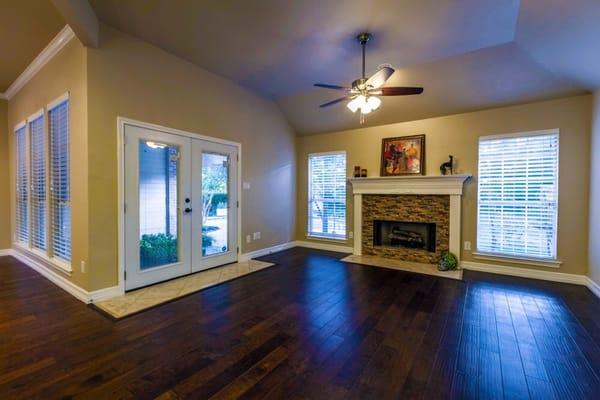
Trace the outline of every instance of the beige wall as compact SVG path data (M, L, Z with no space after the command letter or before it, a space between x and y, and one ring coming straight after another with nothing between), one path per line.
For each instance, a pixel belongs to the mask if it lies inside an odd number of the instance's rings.
M108 27L101 26L101 45L99 49L88 49L89 131L89 162L90 257L91 287L95 289L115 285L117 281L118 220L117 197L117 115L206 135L240 142L242 146L242 180L251 183L251 189L242 191L242 236L258 230L263 238L250 244L241 243L242 252L247 252L291 241L294 235L295 201L295 163L294 134L281 112L273 103L255 95L228 80L208 72L151 45Z
M17 124L23 121L31 115L67 92L70 94L70 128L72 227L72 261L73 271L71 275L64 274L65 277L84 289L88 288L88 275L80 271L80 261L87 261L88 256L87 227L87 164L86 85L86 49L75 37L27 83L8 103L8 124L10 133ZM11 199L14 186L14 173L11 173ZM13 146L12 135L9 135L9 145ZM12 205L12 215L14 215L14 201ZM11 166L15 164L11 158ZM57 270L61 275L63 271Z
M11 247L10 234L10 196L9 173L9 163L8 159L9 155L7 109L7 102L4 100L0 100L0 250L7 249Z
M117 177L117 115L242 143L242 180L251 183L251 189L242 191L242 235L261 230L262 238L249 244L241 243L242 251L247 252L299 239L306 240L306 161L308 153L346 149L348 156L348 175L355 164L368 169L370 177L379 175L381 138L425 133L427 137L426 171L437 176L439 164L453 153L457 164L456 172L476 175L478 136L556 128L561 132L559 234L558 256L564 263L559 271L580 274L587 272L588 232L589 156L592 96L582 96L430 119L297 138L276 105L223 78L206 71L146 43L102 25L102 42L100 49L87 49L75 38L35 76L5 107L0 101L0 159L4 159L12 145L12 127L67 91L71 97L71 126L73 238L73 273L68 279L88 291L117 285L118 240ZM475 247L476 227L476 176L466 187L463 208L462 240L470 240ZM12 203L14 182L4 167L0 172L0 187L7 188L0 193L0 224L9 218L7 203ZM597 267L596 277L600 280L600 256L593 251L596 242L589 240L592 261ZM593 149L600 143L600 124L597 117L594 126ZM0 231L0 249L9 246L9 232ZM600 179L594 174L591 180L593 197L597 195ZM590 215L593 221L599 220L600 211L591 206ZM348 229L352 230L352 204L349 198ZM463 260L473 260L471 253L462 251ZM87 263L87 273L80 271L81 260ZM598 238L594 224L589 231ZM600 107L596 101L597 116Z
M588 275L595 283L600 285L600 89L594 93L590 152L591 156L590 169L590 198L589 221L589 268Z
M347 151L349 177L355 164L368 169L369 176L379 176L381 144L381 138L419 134L426 134L426 170L428 175L439 175L439 166L451 154L455 156L456 173L472 174L474 178L466 184L462 207L462 239L471 241L473 250L476 242L477 188L477 161L479 136L560 128L560 144L558 256L563 262L560 272L579 274L586 274L587 266L589 159L591 96L587 95L549 101L416 121L297 138L298 180L297 199L298 207L296 239L306 240L307 182L307 157L308 153L341 150ZM351 191L348 191L348 230L353 231ZM461 251L463 260L475 261L470 251ZM352 239L342 244L352 245Z

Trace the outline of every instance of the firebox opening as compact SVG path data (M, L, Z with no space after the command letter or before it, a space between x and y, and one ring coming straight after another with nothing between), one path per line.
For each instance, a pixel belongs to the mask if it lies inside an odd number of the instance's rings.
M436 251L436 223L427 223L396 221L375 220L373 228L373 245L398 248L420 249L432 252Z

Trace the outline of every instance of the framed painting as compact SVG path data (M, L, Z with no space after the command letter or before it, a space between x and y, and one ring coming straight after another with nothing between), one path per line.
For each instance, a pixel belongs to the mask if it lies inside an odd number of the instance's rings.
M381 176L416 175L425 175L425 135L415 135L409 136L390 138L384 138L382 142L381 167Z

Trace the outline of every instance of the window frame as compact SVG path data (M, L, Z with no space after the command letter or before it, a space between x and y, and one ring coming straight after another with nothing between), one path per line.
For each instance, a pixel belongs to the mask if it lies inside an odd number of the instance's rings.
M49 203L48 199L49 187L48 176L49 153L48 140L49 134L45 109L43 108L26 118L26 129L28 161L27 165L28 169L29 184L28 191L29 222L28 226L29 234L28 246L30 250L40 256L47 254L49 250L49 239L48 208ZM31 124L42 117L42 135L44 147L42 155L44 166L44 193L45 191L44 212L45 223L44 230L44 235L45 249L35 246L34 239L35 241L33 210L34 212L34 192L33 188L34 184L33 179L34 173L33 162L34 164L32 132Z
M343 155L345 159L346 165L344 176L344 181L347 182L347 175L348 171L347 166L347 152L344 150L336 150L333 151L309 153L307 156L307 171L308 175L307 184L308 182L307 191L307 212L306 237L310 239L321 240L325 240L339 242L343 242L348 240L348 212L347 214L348 207L347 194L344 195L345 227L343 235L336 235L322 234L311 232L311 218L312 214L311 211L312 185L311 162L311 158L314 157L332 155Z
M47 199L48 221L48 229L49 233L48 238L49 246L48 256L52 262L64 269L71 271L72 257L72 211L71 168L72 164L71 159L71 101L69 91L51 102L46 107L47 133L48 161L47 165L48 169L47 179L48 191ZM69 255L70 259L68 261L60 257L54 256L54 233L52 228L54 224L51 206L51 201L53 197L52 182L52 163L50 127L50 112L65 102L68 102L67 107L67 122L68 128L67 132L68 140L68 173L69 177L68 181L70 221L71 225L69 231L71 235L69 239L70 248Z
M476 251L472 252L475 258L485 260L498 260L536 266L541 266L558 268L562 263L558 258L559 203L560 187L560 129L548 129L542 130L484 136L480 136L478 142L478 155L477 159L478 167L477 199L476 240ZM496 252L485 251L479 249L480 215L480 187L481 183L480 176L480 146L482 141L505 139L527 138L538 136L547 136L549 135L555 135L557 139L558 145L556 152L556 173L555 184L556 212L554 216L553 227L553 240L554 246L553 253L553 257L539 257L527 255L519 255Z
M15 191L13 198L15 209L13 220L13 225L14 229L13 236L13 243L22 247L29 246L30 238L30 179L29 156L29 145L28 124L26 119L14 126L13 133L14 146L11 147L14 152L13 166L15 171L14 175ZM27 210L27 219L26 223L27 241L23 241L19 239L18 231L20 224L17 219L17 212L18 204L17 200L18 196L18 176L19 172L17 150L18 143L17 138L17 132L22 129L24 130L24 135L25 147L23 156L24 158L26 182L25 189L27 196L26 204Z
M25 137L26 173L28 178L27 187L27 201L28 213L27 228L28 238L27 242L19 241L17 234L16 201L17 195L16 191L18 186L16 184L18 169L17 170L16 140L15 136L15 145L11 147L14 152L13 166L15 169L14 177L15 181L15 189L14 198L15 204L13 242L14 247L70 275L72 272L72 259L68 262L53 256L52 239L50 200L50 161L51 157L50 138L50 128L49 111L61 104L65 101L69 101L68 117L69 135L71 131L70 106L70 94L67 92L51 102L45 107L39 110L15 126L13 132L13 136L20 129L24 127L25 131ZM34 247L32 234L33 224L31 216L32 206L32 186L31 175L32 177L31 136L30 123L40 117L44 118L43 124L45 175L45 214L46 222L45 227L46 239L46 249L42 250ZM69 176L71 173L71 148L69 139L68 159L69 157ZM69 192L71 181L70 176L69 179ZM72 235L70 240L72 244Z

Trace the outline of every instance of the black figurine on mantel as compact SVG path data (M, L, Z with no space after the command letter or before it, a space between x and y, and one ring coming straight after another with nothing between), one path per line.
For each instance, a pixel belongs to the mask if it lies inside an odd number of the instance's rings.
M453 174L453 156L451 155L449 155L449 161L445 162L440 165L440 171L442 175L447 175L449 171L450 176L451 175Z

